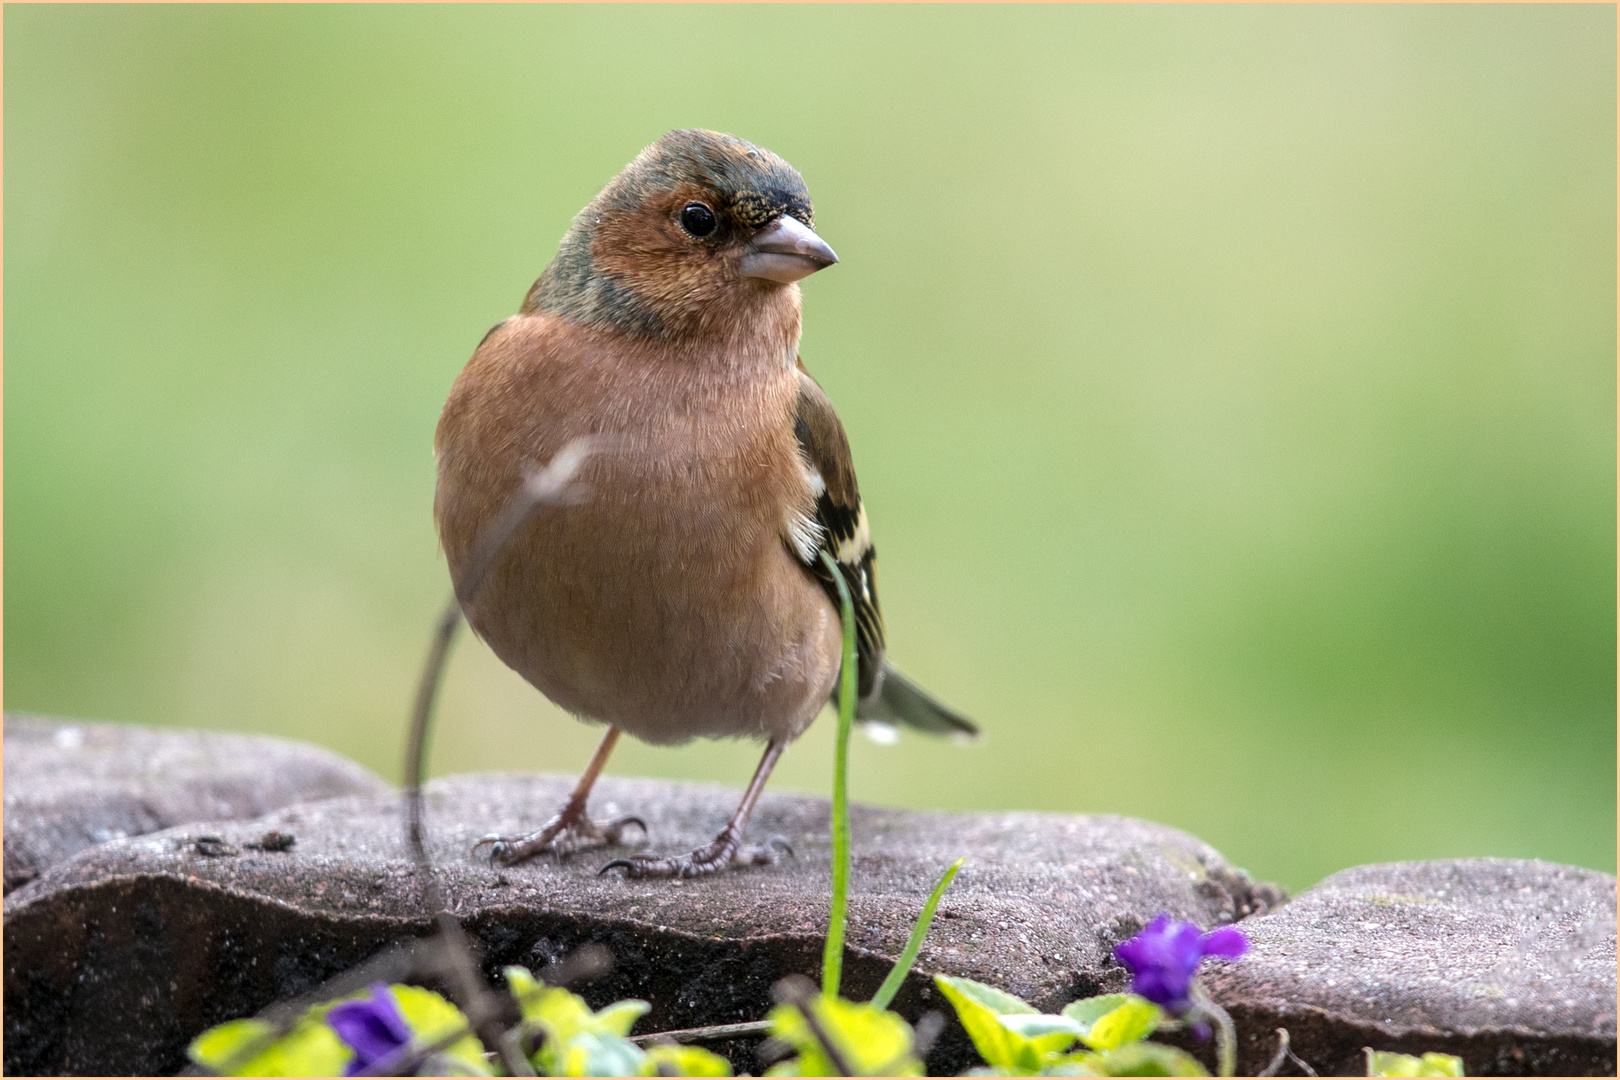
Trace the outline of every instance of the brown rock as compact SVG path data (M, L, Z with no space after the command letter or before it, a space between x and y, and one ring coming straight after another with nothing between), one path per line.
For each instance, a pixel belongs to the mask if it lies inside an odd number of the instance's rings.
M52 870L7 898L5 905L6 1072L155 1073L179 1069L187 1040L209 1026L305 991L392 943L427 932L427 912L402 841L399 795L304 803L251 822L189 826L104 845ZM844 990L863 999L883 980L933 882L955 857L968 855L896 1007L913 1018L942 1004L923 973L941 971L990 981L1046 1009L1125 985L1110 948L1161 911L1208 926L1276 899L1195 838L1164 826L1113 816L913 813L858 807L853 812L854 858ZM589 941L608 946L615 970L581 989L594 1006L623 997L643 997L654 1006L637 1033L763 1018L773 982L790 973L818 974L829 893L828 805L824 799L766 794L755 815L751 836L784 835L798 853L781 864L690 881L627 881L595 871L624 848L498 869L469 853L480 834L533 829L561 803L572 777L485 775L448 778L429 788L431 847L447 900L482 947L487 976L514 962L536 969ZM599 819L633 811L649 819L654 849L687 851L710 840L736 804L737 791L708 785L607 778L591 804ZM940 1039L929 1065L953 1072L978 1062L958 1031ZM290 851L250 849L271 829L297 838Z
M1263 1069L1276 1047L1275 1027L1287 1027L1295 1051L1323 1075L1365 1074L1362 1047L1416 1054L1434 1051L1462 1056L1468 1075L1614 1075L1616 1064L1616 878L1595 871L1535 861L1475 859L1361 866L1331 876L1276 911L1244 922L1254 948L1239 962L1212 966L1207 982L1214 996L1229 1008L1240 1030L1239 1074Z
M352 761L309 744L264 736L72 721L7 713L4 728L4 890L7 894L54 864L96 844L152 832L188 822L251 819L292 803L341 795L379 793L389 788L381 779Z

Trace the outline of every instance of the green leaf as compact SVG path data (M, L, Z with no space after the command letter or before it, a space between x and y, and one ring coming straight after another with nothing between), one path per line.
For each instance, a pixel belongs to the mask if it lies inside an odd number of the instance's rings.
M1050 1036L1062 1034L1068 1037L1063 1046L1068 1047L1081 1033L1081 1025L1070 1018L1060 1015L1033 1013L1027 1014L1020 1013L998 1016L997 1021L1007 1029L1028 1040L1040 1040Z
M996 988L970 979L939 975L935 975L936 982L947 994L947 998L953 998L952 991L972 1001L995 1015L1038 1014L1038 1010L1014 996Z
M216 1026L199 1035L189 1046L187 1052L192 1061L216 1073L240 1076L340 1076L353 1056L353 1051L318 1017L325 1014L323 1008L306 1013L282 1038L272 1039L275 1028L263 1020L243 1019ZM255 1052L252 1045L256 1042L266 1043Z
M571 1077L631 1077L640 1075L645 1056L639 1047L618 1036L594 1032L579 1032L548 1055L543 1047L541 1057L547 1075ZM553 1041L548 1038L547 1047Z
M520 1010L526 1009L529 998L537 994L545 986L528 969L517 965L510 965L503 968L503 975L506 981L508 991L518 1003Z
M252 1019L241 1019L212 1027L196 1037L187 1047L187 1056L195 1063L216 1072L228 1065L232 1058L244 1052L255 1040L267 1037L273 1030L272 1025L264 1021Z
M355 1054L324 1021L326 1014L341 1001L369 998L370 990L311 1007L286 1034L275 1040L272 1024L249 1018L220 1025L201 1034L187 1049L192 1060L214 1072L245 1076L327 1076L341 1074ZM389 987L417 1043L430 1043L467 1027L466 1018L454 1005L436 993L416 987L398 984ZM470 1075L489 1075L481 1044L470 1032L433 1056L434 1071Z
M1151 1034L1164 1015L1160 1007L1138 996L1130 994L1110 994L1075 1001L1063 1009L1062 1015L1080 1023L1079 1037L1094 1051L1110 1051Z
M910 937L887 977L870 1001L877 1008L886 1009L902 985L914 962L924 940L942 896L966 860L964 856L959 858L946 870L933 889L914 924Z
M1420 1067L1423 1071L1422 1076L1461 1077L1466 1076L1462 1059L1458 1056L1430 1052L1423 1055L1420 1060Z
M725 1058L696 1046L684 1045L657 1045L647 1049L638 1075L643 1076L730 1077L732 1073L731 1066Z
M412 1031L416 1043L431 1043L468 1026L467 1018L456 1006L437 993L415 986L395 984L390 989ZM450 1058L468 1075L489 1075L480 1041L471 1032L439 1051L437 1055Z
M616 1002L594 1013L582 998L561 987L546 986L521 966L504 968L508 989L518 1001L525 1024L541 1031L546 1037L534 1059L543 1074L554 1076L637 1076L646 1057L643 1051L624 1038L638 1019L650 1009L648 1002L632 999Z
M625 999L608 1005L595 1014L593 1030L605 1034L611 1034L622 1038L627 1036L637 1020L648 1013L651 1007L648 1002L637 999Z
M566 1042L578 1034L587 1033L622 1038L628 1034L637 1019L649 1012L650 1004L637 999L628 999L611 1004L594 1013L582 998L561 987L546 986L521 967L513 966L503 969L509 990L517 1000L524 1020L541 1028L548 1036Z
M1077 1056L1079 1063L1096 1076L1156 1076L1201 1077L1209 1075L1202 1065L1190 1055L1175 1048L1152 1042L1129 1042L1114 1050Z
M1034 1075L1041 1076L1095 1076L1079 1062L1077 1057L1060 1057ZM1005 1077L1025 1074L1013 1073L1004 1068L986 1066L970 1069L962 1075L972 1077Z
M840 998L817 997L808 1005L825 1036L855 1076L923 1076L922 1063L912 1054L913 1036L910 1026L897 1014L875 1008L868 1003L853 1003ZM798 1007L784 1004L773 1009L769 1016L772 1035L795 1048L799 1056L789 1071L771 1070L770 1075L837 1076L839 1071Z
M1017 1075L1035 1075L1058 1058L1059 1054L1073 1044L1078 1035L1078 1023L1066 1017L1043 1016L1025 1002L1003 991L972 980L936 974L935 981L952 1005L979 1053L989 1065L1006 1069Z
M1421 1058L1406 1054L1372 1051L1368 1049L1368 1076L1397 1077L1461 1077L1465 1075L1462 1059L1455 1056L1436 1053L1425 1053Z

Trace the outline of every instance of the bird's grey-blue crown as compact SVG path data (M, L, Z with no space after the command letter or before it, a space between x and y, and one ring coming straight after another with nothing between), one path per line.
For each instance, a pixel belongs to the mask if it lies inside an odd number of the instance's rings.
M719 194L724 208L732 210L743 222L757 228L783 214L791 214L813 228L813 208L805 182L796 169L772 152L731 135L698 129L671 131L641 154L621 175L627 185L611 184L602 194L611 198L615 208L640 200L649 188L666 190L686 184L702 185Z

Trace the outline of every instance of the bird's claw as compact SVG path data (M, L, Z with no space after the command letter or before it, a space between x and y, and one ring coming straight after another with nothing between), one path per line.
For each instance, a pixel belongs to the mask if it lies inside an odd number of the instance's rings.
M602 828L602 833L610 844L620 844L623 831L627 826L634 825L641 831L643 840L647 839L650 834L647 826L644 820L638 816L632 815L627 815L611 822Z
M489 847L491 860L495 861L508 845L509 838L503 838L499 833L489 833L480 838L472 847L471 852L476 858L482 848Z
M612 860L598 871L598 877L616 869L623 869L627 879L655 878L694 878L714 874L730 867L772 865L778 860L778 849L793 857L792 847L784 837L775 834L762 845L743 845L738 837L723 835L706 847L678 857L661 857L645 854Z
M523 836L503 836L492 833L484 836L473 845L472 852L475 856L487 846L489 862L508 867L540 854L554 854L562 859L581 849L599 846L621 844L625 828L633 825L639 828L644 838L649 834L643 818L632 815L619 818L602 826L597 826L581 811L566 810L549 821L537 832Z

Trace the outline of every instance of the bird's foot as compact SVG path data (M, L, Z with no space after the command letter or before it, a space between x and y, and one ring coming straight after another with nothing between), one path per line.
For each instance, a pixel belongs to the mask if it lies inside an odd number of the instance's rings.
M571 804L549 821L538 831L524 836L503 836L491 834L481 838L473 848L475 854L487 846L490 862L500 865L510 866L541 854L553 854L562 858L582 849L621 843L625 828L634 825L646 838L647 826L641 818L634 816L622 817L599 827L585 814L583 806Z
M611 861L599 870L599 876L615 869L623 869L627 878L692 878L709 875L736 866L772 865L779 859L779 850L792 857L793 851L787 840L780 836L772 836L762 845L743 845L740 835L728 829L709 845L680 857L660 857L644 854Z

